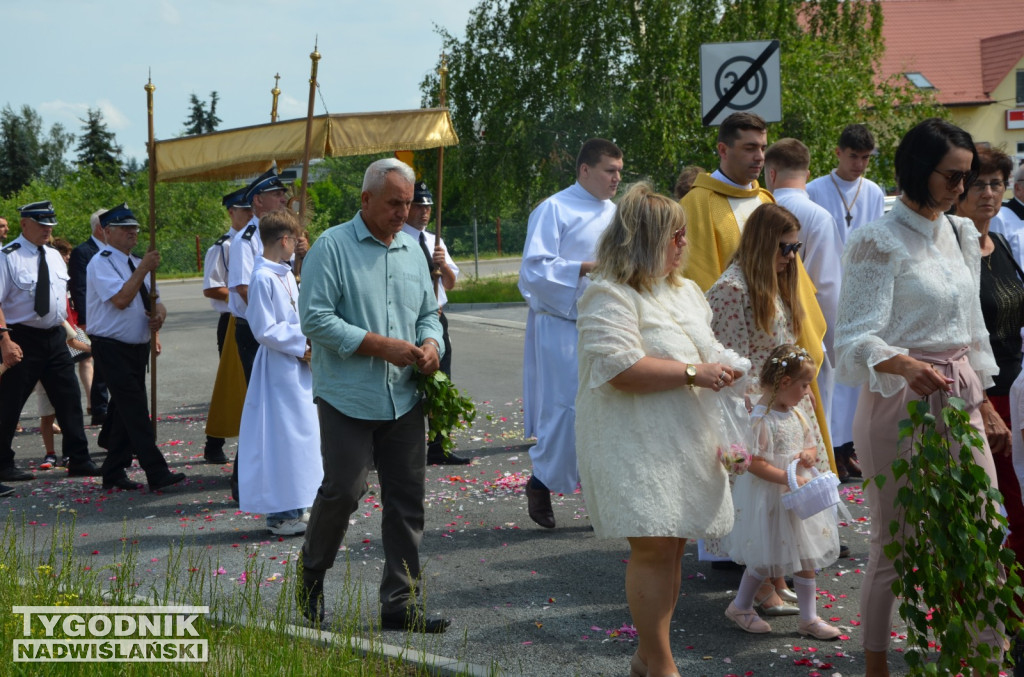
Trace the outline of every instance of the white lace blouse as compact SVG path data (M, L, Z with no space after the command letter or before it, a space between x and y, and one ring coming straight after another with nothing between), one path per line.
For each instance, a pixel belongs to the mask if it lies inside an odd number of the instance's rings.
M837 379L852 385L868 384L869 388L885 397L895 396L906 384L904 377L875 371L874 366L892 357L913 350L933 352L968 346L970 363L987 389L999 370L992 353L980 306L980 236L970 219L944 215L931 222L898 200L889 214L851 233L843 254L843 276L836 333Z

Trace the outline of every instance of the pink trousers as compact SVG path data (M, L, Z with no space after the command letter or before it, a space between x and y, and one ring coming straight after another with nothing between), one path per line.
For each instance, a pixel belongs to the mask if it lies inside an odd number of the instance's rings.
M871 522L869 560L861 591L861 615L864 648L873 651L887 651L890 643L891 624L897 600L891 587L897 576L893 563L884 554L883 549L891 540L888 524L897 516L894 503L898 490L905 482L893 482L889 474L889 480L881 490L873 483L865 490ZM886 398L864 386L861 390L853 425L854 445L866 479L887 471L897 456L908 456L910 440L906 440L897 448L898 422L908 417L907 403L920 397L908 386L896 395ZM974 452L974 461L986 471L993 486L997 485L996 472L979 410L984 393L979 378L969 365L966 347L937 353L911 352L911 357L933 364L936 370L953 380L951 394L965 400L972 426L982 433L984 447ZM978 640L1001 650L1004 642L1001 628L984 630ZM941 425L941 419L938 415L947 400L947 396L936 393L929 397L929 402Z

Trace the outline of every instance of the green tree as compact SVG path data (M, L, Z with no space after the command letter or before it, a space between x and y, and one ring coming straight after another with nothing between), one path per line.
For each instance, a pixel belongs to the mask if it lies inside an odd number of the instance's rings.
M198 98L194 93L190 95L190 111L185 123L185 129L183 134L187 136L207 133L215 131L221 120L216 114L216 107L219 100L218 92L214 91L210 95L210 101L208 110L206 103Z
M41 116L29 106L23 106L20 113L16 112L8 105L0 113L0 196L8 196L26 186L35 178L41 178L53 185L58 185L69 169L63 158L74 137L65 131L62 125L56 123L44 137Z
M701 125L699 48L702 43L778 39L781 43L783 120L770 126L769 139L796 135L812 149L812 175L823 174L832 167L838 133L849 122L864 122L875 131L883 157L892 152L901 133L919 119L939 112L932 102L902 80L879 83L876 78L882 53L882 12L878 1L804 0L606 0L568 3L557 0L483 0L471 13L462 39L439 27L449 61L448 101L461 144L445 153L446 212L465 220L475 206L482 223L497 217L522 217L540 200L575 180L574 156L584 139L599 135L616 141L625 151L626 180L649 177L659 189L668 193L682 165L698 164L710 169L718 165L714 145L716 130ZM438 78L431 74L422 83L424 105L437 105ZM891 164L882 161L874 169L874 177L891 185Z
M81 168L86 168L100 176L116 175L120 173L122 162L122 148L116 144L115 134L108 129L100 110L90 108L87 112L87 118L81 121L83 125L83 133L76 148L77 156L77 165Z

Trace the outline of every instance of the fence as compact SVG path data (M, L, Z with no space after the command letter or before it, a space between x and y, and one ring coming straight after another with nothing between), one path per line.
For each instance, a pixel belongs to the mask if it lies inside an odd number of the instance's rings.
M157 247L161 254L160 275L165 276L196 276L202 274L202 265L207 250L219 236L195 236L187 238L162 238L157 234ZM500 223L500 233L498 222L483 223L478 221L476 232L476 245L480 254L498 254L515 257L522 253L526 231L526 221L502 221ZM442 238L454 258L472 258L475 252L473 224L442 222ZM137 253L145 253L149 237L140 232L140 244Z

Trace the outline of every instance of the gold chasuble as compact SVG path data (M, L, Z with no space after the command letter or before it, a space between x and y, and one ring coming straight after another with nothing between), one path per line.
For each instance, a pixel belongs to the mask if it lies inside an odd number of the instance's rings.
M742 189L720 181L703 172L697 176L690 192L680 200L687 217L688 254L684 274L697 283L705 293L727 268L739 244L741 230L737 221L736 211L748 214L761 203L775 203L773 196L755 182L753 189ZM805 314L796 343L807 350L819 370L824 358L823 339L826 329L826 323L815 295L816 289L805 269L798 253L796 260L798 271L798 294ZM825 414L816 379L811 383L815 413L829 457L829 465L835 473L836 466ZM757 200L758 204L745 204L746 200ZM752 365L755 372L759 371L762 365Z

